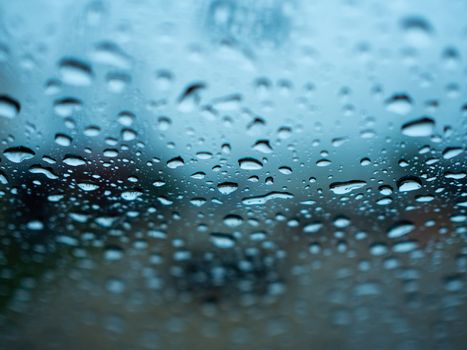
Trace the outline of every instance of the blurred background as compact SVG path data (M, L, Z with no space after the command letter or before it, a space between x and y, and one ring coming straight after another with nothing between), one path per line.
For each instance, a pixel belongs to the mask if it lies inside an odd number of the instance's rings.
M358 349L465 349L467 342L466 272L467 268L466 221L467 39L466 1L381 1L220 0L176 1L123 0L107 1L0 0L0 349L175 349Z

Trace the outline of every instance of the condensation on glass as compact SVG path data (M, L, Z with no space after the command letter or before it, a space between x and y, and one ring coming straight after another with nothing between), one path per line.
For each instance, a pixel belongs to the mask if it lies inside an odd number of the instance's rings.
M467 111L467 1L408 1L203 0L195 1L148 0L88 1L20 0L0 3L0 348L17 349L437 349L465 349L467 342L466 148Z

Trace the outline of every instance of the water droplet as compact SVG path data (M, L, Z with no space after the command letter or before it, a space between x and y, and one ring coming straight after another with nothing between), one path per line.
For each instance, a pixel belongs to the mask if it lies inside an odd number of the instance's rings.
M35 152L28 148L23 146L19 146L17 147L11 147L4 150L3 153L8 160L14 163L20 163L24 161L32 158L35 156Z
M290 137L291 137L292 133L292 129L290 127L284 126L285 127L280 127L277 133L280 140L284 140Z
M133 190L131 191L125 191L121 193L121 196L124 200L129 201L133 201L140 197L143 193L141 191Z
M321 159L316 162L316 165L319 167L324 167L329 166L332 162L330 160L326 159Z
M424 18L417 16L404 17L401 23L405 35L405 39L409 45L416 47L424 47L430 44L432 40L433 33L433 29L430 23Z
M101 129L97 126L92 125L87 127L84 130L84 135L90 137L95 137L99 135L101 130L99 130Z
M368 158L364 158L360 160L360 164L363 166L367 166L371 164L371 160Z
M117 157L119 153L118 150L114 149L105 149L103 152L103 154L104 156L109 158L113 158Z
M130 59L115 43L111 42L102 42L97 44L95 48L92 52L90 56L93 61L97 63L112 66L117 68L126 69L130 68L131 63Z
M313 222L315 223L311 223L304 226L303 231L306 233L317 233L323 226L324 225L320 222Z
M340 228L344 228L348 226L351 222L347 217L343 216L339 216L335 218L333 222L336 227Z
M7 184L8 184L8 180L4 172L0 170L0 184L4 185Z
M111 278L107 281L106 286L106 288L108 292L115 294L120 294L124 292L125 290L125 284L121 279L115 278Z
M335 147L339 147L346 143L349 139L345 137L340 137L338 138L334 138L332 141L332 146Z
M228 195L232 193L238 189L238 185L237 183L229 182L224 182L217 185L217 187L219 192L225 195Z
M113 72L106 75L106 80L107 86L109 91L113 93L121 93L131 82L131 76L125 73L115 72Z
M259 161L253 158L243 158L238 160L239 165L241 169L248 170L258 170L262 168L263 166L263 164Z
M157 187L161 187L165 185L166 183L165 181L161 180L157 180L153 182L153 186Z
M83 86L90 85L92 82L93 76L91 68L89 65L81 61L73 59L65 59L60 62L60 73L62 81L67 84L77 86Z
M162 131L165 131L170 127L171 123L172 123L170 118L166 117L159 117L158 120L158 129Z
M357 180L349 180L351 181L341 182L336 182L331 184L330 186L330 190L336 194L340 195L348 193L352 191L363 187L367 184L365 181Z
M186 113L191 112L199 105L201 98L200 92L207 87L204 83L194 83L189 85L179 98L178 101L178 109L182 112Z
M405 192L414 191L419 189L423 187L422 186L421 182L418 178L409 176L408 177L404 177L399 180L397 184L400 192Z
M430 195L420 195L415 197L416 201L421 203L425 203L433 201L435 198L434 196Z
M55 142L59 145L65 147L71 146L72 138L67 135L63 134L56 134L55 137Z
M55 101L54 106L54 111L57 115L65 118L66 117L70 117L76 112L80 111L82 108L82 101L79 100L75 98L65 98Z
M193 197L190 201L191 204L197 207L200 207L206 203L208 201L204 198L198 197L194 198Z
M413 103L411 99L408 95L404 94L396 94L387 99L386 102L386 109L390 112L395 113L401 115L405 115L409 113L412 109L412 105Z
M256 196L242 199L242 203L246 205L261 205L271 200L278 199L290 199L294 198L293 194L286 192L271 192L267 194L262 196Z
M117 120L122 126L129 127L133 124L135 117L136 116L132 113L127 111L123 111L119 113L117 117Z
M190 176L194 179L201 180L199 179L204 179L206 175L205 173L201 172L197 172L193 174Z
M0 95L0 117L11 119L15 118L19 113L21 108L20 104L17 100L12 98L12 97L4 95Z
M196 155L198 159L205 160L211 159L213 156L213 154L209 152L197 152Z
M396 253L405 253L410 252L416 249L418 246L417 242L412 240L407 240L409 241L404 241L396 243L394 245L392 250Z
M388 238L398 238L408 234L414 230L415 226L412 222L405 220L401 221L390 227L387 233Z
M285 175L289 175L293 173L293 172L291 168L286 166L279 167L279 172Z
M424 118L417 119L404 124L401 129L402 133L407 136L414 137L424 137L432 135L434 130L435 125L435 121L433 119L426 117L422 117Z
M94 191L98 189L99 187L99 186L93 183L87 182L82 182L77 184L79 188L83 190L84 191Z
M232 94L234 95L226 96L222 97L215 100L212 103L213 108L218 111L231 111L238 110L240 106L242 100L242 96L238 94Z
M466 177L466 172L453 172L449 171L444 174L444 175L446 178L458 180L462 179Z
M119 260L123 258L124 253L123 249L117 246L109 246L105 248L104 257L106 260L110 261L114 261Z
M455 157L459 155L464 151L463 148L456 148L450 147L452 148L446 148L443 152L443 158L446 159L450 159Z
M79 156L67 155L66 155L63 160L64 163L71 166L78 166L86 164L86 163L85 159Z
M175 169L179 167L181 167L185 165L183 158L181 158L180 156L178 157L173 158L168 161L167 162L167 167L172 168L170 169Z
M273 150L268 140L258 140L253 147L254 150L264 153L271 153Z
M122 132L122 137L123 141L128 142L135 140L137 137L137 133L132 129L123 129Z
M37 220L32 220L27 223L27 225L26 225L29 230L42 230L44 228L44 224L41 221Z
M225 216L223 220L225 225L232 228L239 226L243 223L243 220L241 216L237 215L230 214L230 215Z
M40 165L34 165L29 168L29 172L35 174L40 174L44 175L48 178L54 180L59 178L52 170L51 168L47 167L43 167Z
M222 249L226 249L231 248L235 246L236 242L235 238L232 235L223 233L211 233L210 237L213 244L217 247Z
M47 197L50 202L58 202L65 197L64 196L63 194L56 194L54 195L50 195Z

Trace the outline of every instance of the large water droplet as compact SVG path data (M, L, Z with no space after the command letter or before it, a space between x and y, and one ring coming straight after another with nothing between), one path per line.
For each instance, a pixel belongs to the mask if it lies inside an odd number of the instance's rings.
M79 188L83 190L84 191L94 191L98 189L99 187L99 186L93 183L87 182L82 182L77 184Z
M336 182L331 184L330 186L330 190L336 194L340 195L348 193L352 191L363 187L367 184L365 181L359 180L349 180L351 181L341 182Z
M424 137L432 135L435 126L435 122L433 119L426 117L417 119L404 124L401 129L402 133L407 136L414 137Z
M410 16L404 18L401 23L402 25L407 43L415 47L424 47L430 44L432 40L433 33L433 29L430 23L424 18L417 16Z
M258 140L253 147L254 150L264 153L271 153L273 150L268 140Z
M241 169L248 170L258 170L262 168L263 166L263 164L259 161L253 158L243 158L238 160L238 162Z
M195 83L190 85L189 85L179 98L178 101L178 109L182 112L188 113L194 111L200 102L201 98L200 93L206 87L204 83Z
M409 176L400 179L397 184L400 192L405 192L414 191L420 189L422 186L421 182L418 178Z
M219 248L224 249L231 248L235 246L236 242L235 238L232 235L223 233L211 233L211 240L214 245Z
M0 95L0 117L11 119L15 118L19 113L21 108L20 103L16 100L9 96L4 95Z
M126 69L130 68L131 61L129 57L115 44L111 42L100 42L95 48L91 54L91 58L94 62L107 65L112 66L119 68Z
M452 147L450 148L446 148L443 152L443 158L446 159L450 159L455 157L459 155L463 152L463 148L456 148Z
M237 183L229 182L225 182L218 184L217 187L220 193L227 195L232 193L238 189L238 185Z
M185 163L184 162L183 158L179 157L174 157L176 158L173 158L168 161L167 162L167 167L173 169L184 166Z
M412 222L408 221L404 220L406 221L401 221L390 227L387 233L388 238L398 238L402 236L406 235L411 232L412 232L415 227L415 226Z
M129 201L133 201L140 197L143 193L142 192L137 190L132 190L134 191L126 191L121 193L121 196L124 200Z
M35 174L42 174L46 176L47 178L52 179L54 180L59 178L52 170L52 169L48 167L44 167L40 165L34 165L29 168L29 172Z
M67 155L66 155L63 160L64 163L71 166L78 166L86 164L86 163L85 159L79 156Z
M65 59L60 62L60 73L62 81L67 84L72 85L79 86L83 86L90 85L92 82L93 76L91 68L88 64L74 59Z
M24 161L32 158L35 156L35 152L28 148L23 146L19 146L17 147L11 147L4 150L3 153L8 160L14 163L20 163Z
M390 112L402 115L405 115L409 113L412 109L412 101L410 97L408 95L404 94L396 94L392 96L387 100L386 101L386 109Z
M258 196L246 198L245 197L242 201L243 204L248 205L261 205L271 200L278 199L290 199L294 198L293 194L286 192L271 192L267 194L262 196Z

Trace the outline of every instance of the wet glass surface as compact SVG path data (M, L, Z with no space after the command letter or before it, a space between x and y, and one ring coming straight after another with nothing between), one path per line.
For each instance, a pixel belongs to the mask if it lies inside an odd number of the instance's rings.
M465 349L467 342L466 272L467 268L466 222L467 40L467 1L407 1L203 0L198 1L140 0L96 1L0 0L0 348L11 349L358 349Z

